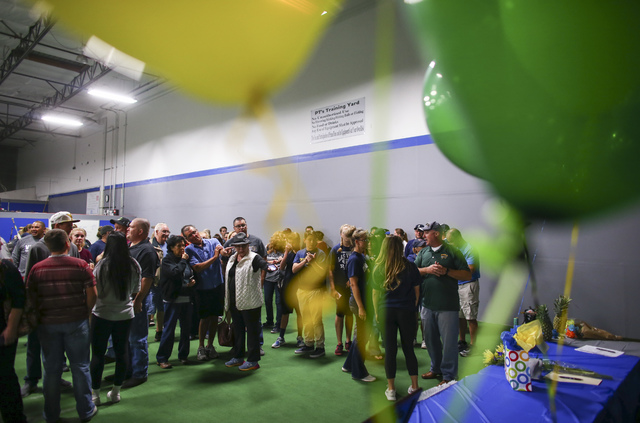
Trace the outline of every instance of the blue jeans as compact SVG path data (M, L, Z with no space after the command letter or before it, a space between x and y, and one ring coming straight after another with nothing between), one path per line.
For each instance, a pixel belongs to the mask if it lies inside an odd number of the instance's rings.
M278 329L280 326L282 308L280 306L280 290L277 289L277 283L273 282L265 281L264 286L264 295L266 314L266 323L270 325L274 324L274 316L273 301L274 293L275 291L276 303L276 308L275 325Z
M366 353L366 347L369 340L369 329L371 318L369 314L367 314L367 320L360 319L357 307L351 307L354 318L355 324L353 342L343 366L351 374L354 379L362 379L368 376L369 373L365 365Z
M27 341L26 362L26 375L24 380L34 385L37 385L38 380L42 378L41 357L41 348L36 329L28 335Z
M191 324L192 306L190 302L184 303L177 303L171 302L169 303L164 303L164 311L165 315L164 328L156 358L159 363L168 362L174 346L175 332L177 321L180 320L180 337L178 355L178 359L187 359L190 351L190 330Z
M136 313L132 321L129 337L130 359L130 365L128 366L125 378L128 379L132 377L137 379L146 378L148 374L148 336L149 326L147 301L143 301L142 310L138 313Z
M90 360L90 337L89 320L85 319L80 321L62 324L40 325L37 329L42 349L42 356L44 371L43 391L44 395L44 419L49 422L58 420L60 416L60 380L62 373L63 354L66 352L68 358L73 380L73 387L76 403L76 408L80 419L85 419L90 415L95 406L91 397L91 380L89 368Z
M425 336L425 341L431 361L431 366L430 370L435 373L442 373L444 380L453 380L457 378L458 374L458 349L457 345L458 335L458 311L433 311L427 308L423 307L421 311L421 315Z
M152 285L149 294L147 298L148 310L148 314L152 316L159 312L164 312L164 305L162 297L161 287L159 286Z

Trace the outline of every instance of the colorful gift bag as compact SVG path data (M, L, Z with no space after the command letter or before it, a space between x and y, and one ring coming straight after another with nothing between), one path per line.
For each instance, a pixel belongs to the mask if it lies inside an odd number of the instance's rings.
M523 350L510 350L505 344L504 365L506 377L514 390L532 392L532 384L531 371L528 352Z

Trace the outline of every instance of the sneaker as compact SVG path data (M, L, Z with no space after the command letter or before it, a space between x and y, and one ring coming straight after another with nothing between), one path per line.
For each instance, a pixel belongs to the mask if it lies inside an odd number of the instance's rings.
M60 387L63 388L71 388L72 386L72 382L70 382L61 378L60 381Z
M351 348L352 344L352 342L348 341L345 344L345 351L349 352Z
M262 324L262 327L265 328L270 328L274 326L273 323L270 323L266 322Z
M411 394L419 390L419 388L414 389L410 386L408 389L408 394Z
M101 405L101 400L98 392L93 391L92 394L92 400L95 406L97 406Z
M351 371L347 369L348 368L342 367L341 371L342 369L342 373L343 372L349 373Z
M424 340L421 345L421 349L427 349L426 343Z
M338 344L335 350L334 354L338 356L339 356L343 355L344 349L344 348L343 344Z
M154 338L156 342L160 342L162 335L162 331L157 331L155 332L155 336Z
M461 352L469 348L469 345L465 342L467 341L460 341L459 339L457 346L458 344L458 351Z
M386 398L390 401L395 401L396 399L396 391L394 390L386 389L385 392Z
M359 380L363 382L373 382L377 379L375 377L371 375L367 375L366 377L359 379L355 379L354 377L355 380Z
M219 355L213 345L209 346L208 345L205 349L205 353L206 353L208 359L215 359L219 357Z
M297 339L297 345L295 345L299 348L304 347L304 340L302 336L298 336Z
M323 348L317 348L309 355L311 359L312 358L319 358L325 356L325 349Z
M471 355L471 351L472 349L470 345L467 348L459 352L459 355L463 357L467 357Z
M199 361L206 361L208 358L208 356L205 348L203 347L199 347L197 351L197 354L196 359Z
M119 391L118 393L114 393L113 391L109 391L107 394L107 399L114 403L120 402L121 399Z
M226 362L225 365L227 367L234 367L241 366L244 362L244 360L237 358L232 358L232 359Z
M279 327L275 327L275 326L271 329L270 333L272 334L276 334L279 333L280 329Z
M238 367L240 371L245 371L256 370L260 368L258 362L251 362L247 361Z
M33 393L37 390L37 384L33 384L29 382L25 382L23 386L21 388L21 395L23 398L28 396Z
M305 354L309 354L315 351L314 347L305 345L295 350L295 354L300 355Z
M285 342L284 338L280 337L279 336L273 344L272 343L272 348L278 348L285 344Z
M86 417L80 420L80 421L84 423L89 422L98 412L98 408L94 404L94 408L90 414Z
M62 372L69 372L70 370L70 369L66 363L64 365L63 363Z
M264 356L265 354L265 353L262 347L260 347L260 356Z

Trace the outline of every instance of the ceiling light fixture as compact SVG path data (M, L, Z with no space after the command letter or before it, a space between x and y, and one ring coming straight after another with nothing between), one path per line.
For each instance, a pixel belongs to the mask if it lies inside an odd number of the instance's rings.
M80 121L72 118L55 115L44 115L40 118L46 122L59 124L64 126L77 127L81 126L84 124Z
M137 102L137 100L131 97L119 94L112 93L107 91L96 89L89 89L87 94L97 97L112 100L121 103L132 104Z

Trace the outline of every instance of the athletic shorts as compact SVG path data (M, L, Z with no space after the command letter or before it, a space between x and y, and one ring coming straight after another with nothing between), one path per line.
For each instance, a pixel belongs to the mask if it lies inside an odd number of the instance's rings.
M335 287L336 291L342 295L339 299L336 299L336 315L339 317L350 316L353 314L349 306L349 299L351 295L350 289L346 286L343 286L336 283Z
M212 316L224 316L224 295L225 291L224 284L217 287L209 290L195 290L195 300L196 308L199 318L202 319Z
M477 320L479 301L479 281L473 281L458 286L460 306L459 318L469 320Z
M277 288L280 293L280 300L281 314L284 315L292 314L294 310L298 305L296 282L293 283L290 281L283 282L282 287Z

